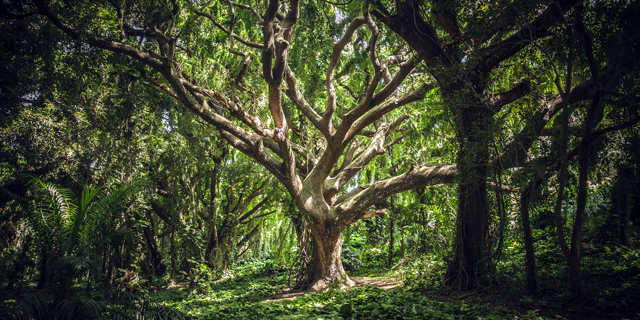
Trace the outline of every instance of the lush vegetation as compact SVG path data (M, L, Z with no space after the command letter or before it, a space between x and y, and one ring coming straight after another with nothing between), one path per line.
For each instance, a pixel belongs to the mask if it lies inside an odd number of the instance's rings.
M0 3L0 264L0 319L88 318L143 319L318 319L443 319L640 318L640 92L639 77L640 3L636 1L323 1L78 1L11 0Z

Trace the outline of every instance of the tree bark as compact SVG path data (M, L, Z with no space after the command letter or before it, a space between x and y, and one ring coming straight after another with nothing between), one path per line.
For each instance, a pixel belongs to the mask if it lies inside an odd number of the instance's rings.
M311 281L307 289L314 292L326 290L330 283L338 283L342 288L354 286L354 282L349 278L344 269L341 261L342 241L342 235L346 226L338 225L331 225L331 223L327 223L324 228L316 224L311 225L313 237L313 249L311 262L308 269L308 277Z
M156 240L152 230L148 227L142 227L143 232L148 246L151 257L152 265L155 276L159 277L163 275L165 270L164 265L162 265L162 256L158 248Z
M534 249L533 245L533 241L530 224L530 215L529 208L536 186L535 178L531 182L528 189L521 195L520 206L523 228L524 233L525 255L525 260L526 282L525 289L527 293L535 296L539 295L537 284L537 275Z
M489 218L486 184L487 180L487 165L489 157L489 145L487 140L489 119L481 107L469 107L461 111L462 115L457 124L458 138L460 142L460 146L457 163L459 172L458 193L458 207L454 256L449 265L446 278L447 284L460 290L468 290L478 286L487 270L486 242Z
M389 213L389 237L388 254L388 258L387 267L390 268L392 267L394 255L394 239L395 219L394 215L393 210Z

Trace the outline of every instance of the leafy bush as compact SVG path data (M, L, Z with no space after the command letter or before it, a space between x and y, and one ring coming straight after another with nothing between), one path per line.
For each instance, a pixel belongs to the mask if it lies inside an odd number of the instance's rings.
M440 257L433 255L423 255L415 257L407 257L399 262L395 267L393 271L394 276L405 283L405 285L416 290L421 291L438 287L442 284L446 270L446 264Z

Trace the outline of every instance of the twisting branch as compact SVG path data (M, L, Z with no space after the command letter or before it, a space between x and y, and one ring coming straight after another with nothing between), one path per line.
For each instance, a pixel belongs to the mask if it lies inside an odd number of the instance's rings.
M239 218L238 219L238 223L243 223L249 218L258 211L269 201L269 197L265 197L264 199L257 204L250 210ZM248 222L252 220L250 220L245 222Z
M162 70L163 66L161 62L151 57L147 54L133 47L121 42L104 40L88 35L84 35L64 21L47 6L44 0L33 0L38 9L39 14L45 15L48 18L60 29L71 37L77 40L84 39L89 45L115 52L124 54L133 58L158 71Z
M501 170L521 166L526 160L527 154L532 144L541 134L546 125L563 107L561 95L557 94L540 104L534 115L529 118L520 132L515 135L512 141L505 149L505 151L494 160L491 165ZM591 90L595 87L594 81L588 80L572 88L567 97L567 106L589 99Z
M285 80L287 84L287 88L285 91L285 93L290 100L294 102L297 107L304 115L316 128L322 132L325 138L329 138L330 135L327 130L323 130L323 126L321 126L321 118L318 114L307 102L304 97L300 92L295 76L287 64L285 68Z
M336 98L334 73L339 61L340 56L344 48L351 40L353 35L357 29L365 23L364 17L357 17L351 22L342 38L337 42L334 45L330 62L326 72L326 85L327 97L326 110L322 117L322 131L326 131L331 135L333 130L332 127L332 117L336 107Z
M288 180L287 184L293 195L297 194L302 188L301 181L296 168L296 160L290 142L286 118L282 108L282 83L287 65L287 54L293 33L293 29L299 17L299 0L293 0L289 1L289 10L277 26L275 20L280 2L276 0L270 0L263 20L263 34L265 45L262 55L262 75L268 85L268 107L275 125L273 139L278 143L280 151L279 155L284 161L284 172ZM272 68L272 61L275 59Z
M401 64L400 67L391 81L384 88L374 95L370 102L366 105L364 101L355 108L348 112L343 116L343 120L336 132L334 139L340 139L343 144L361 131L366 125L362 127L354 128L355 122L369 110L378 105L387 99L393 94L406 78L410 74L413 72L415 65L420 59L409 59L409 61ZM432 83L427 86L431 87ZM380 116L384 115L383 112Z
M373 21L370 14L369 9L369 1L365 1L364 8L363 6L364 13L364 17L368 27L372 34L370 42L370 59L372 64L374 68L374 73L373 78L367 88L364 100L361 105L369 105L373 99L373 95L377 86L379 82L382 78L383 74L381 65L377 55L377 41L380 35L379 30Z
M179 99L176 93L168 86L154 79L143 73L141 76L143 78L149 82L156 86L175 99Z
M499 112L502 108L502 107L519 99L528 94L531 90L529 83L524 82L517 85L513 88L507 91L496 94L491 97L492 111L495 113Z
M435 83L431 82L422 85L414 91L396 99L391 99L384 103L368 111L359 118L350 126L349 131L344 135L343 143L348 141L352 138L367 126L373 123L375 120L380 118L391 111L408 104L414 102L424 99L427 92L435 88Z
M480 54L483 58L476 69L481 73L487 73L498 65L536 40L544 37L548 34L548 30L557 22L562 19L567 11L577 4L578 0L560 0L555 3L551 3L536 19L529 24L523 27L517 32L508 38L494 45L481 49Z
M261 23L263 22L261 15L259 14L257 9L249 5L237 3L236 2L228 1L228 3L229 3L235 7L237 7L242 9L251 11L255 18Z
M325 198L331 204L336 200L334 197L352 177L377 156L385 152L384 144L389 128L387 124L382 123L377 129L376 133L367 147L367 148L333 177L327 178L324 183Z

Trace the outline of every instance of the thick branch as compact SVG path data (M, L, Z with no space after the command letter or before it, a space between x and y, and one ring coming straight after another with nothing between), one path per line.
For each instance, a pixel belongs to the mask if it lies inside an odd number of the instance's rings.
M327 130L322 130L321 122L321 118L311 106L307 102L302 94L300 93L295 76L287 64L285 68L285 80L287 84L287 90L285 90L285 93L290 100L294 102L297 107L313 125L325 135L325 138L329 138L329 134Z
M86 41L89 45L115 52L124 54L133 58L158 71L162 71L163 67L163 63L155 59L154 59L145 53L133 47L120 42L104 40L92 36L80 34L80 32L64 21L47 6L44 0L34 0L40 14L47 16L56 26L74 39Z
M515 135L513 140L507 147L505 152L503 152L493 164L500 170L506 169L519 166L526 161L528 151L532 144L540 135L546 125L555 114L561 110L562 104L561 96L558 93L540 105L533 116L527 122L524 127L519 133ZM567 106L582 101L589 99L591 91L594 87L594 82L590 80L582 83L574 87L568 95Z
M362 122L362 117L365 113L383 102L393 94L406 78L414 70L415 64L420 60L414 58L402 64L391 81L384 88L374 95L372 99L367 103L364 101L355 108L344 115L343 120L336 133L334 139L340 139L343 143L352 138L354 134L358 134L360 131L354 132L352 124L353 126L358 121ZM414 93L411 93L401 98L393 100L390 102L396 101L397 102ZM427 86L432 86L430 82ZM380 116L384 115L384 113L378 115ZM370 121L367 125L371 123Z
M377 156L385 152L386 151L384 143L389 129L388 124L383 124L378 127L376 134L366 149L354 160L345 167L335 176L326 179L324 183L324 197L330 205L335 200L334 197L352 177Z
M351 22L342 38L334 44L333 50L330 62L326 72L326 83L327 97L326 110L322 118L322 126L325 131L331 133L332 129L331 119L336 108L336 96L334 80L334 73L337 66L341 54L344 48L351 40L353 35L357 29L365 23L365 19L361 16L356 18Z
M361 219L364 219L372 217L386 215L389 213L388 209L384 208L382 209L380 209L368 211L362 214L363 215L359 218Z
M242 223L247 219L260 210L260 208L264 205L269 201L269 197L265 197L264 199L255 206L249 211L239 218L237 222Z
M344 137L342 143L348 142L350 140L357 134L367 126L371 124L376 120L381 118L384 115L398 108L413 102L419 101L423 99L428 91L433 89L436 85L432 82L429 82L422 85L414 91L396 99L391 99L384 103L369 110L353 123Z
M455 182L457 178L457 171L455 163L445 165L425 165L418 167L413 167L407 172L398 176L390 178L357 188L346 194L338 198L336 211L341 220L351 223L363 218L363 214L368 208L392 195L408 190L424 186L440 184L450 184Z
M502 107L519 99L528 94L531 90L530 85L524 82L517 85L513 88L511 90L493 95L491 98L493 112L498 112Z
M480 56L482 57L481 62L476 69L483 74L487 73L499 64L512 56L534 41L547 36L549 29L557 22L563 18L564 14L577 4L578 0L560 0L557 2L563 12L559 12L558 6L552 3L532 23L523 27L517 32L505 40L489 47L481 49Z

